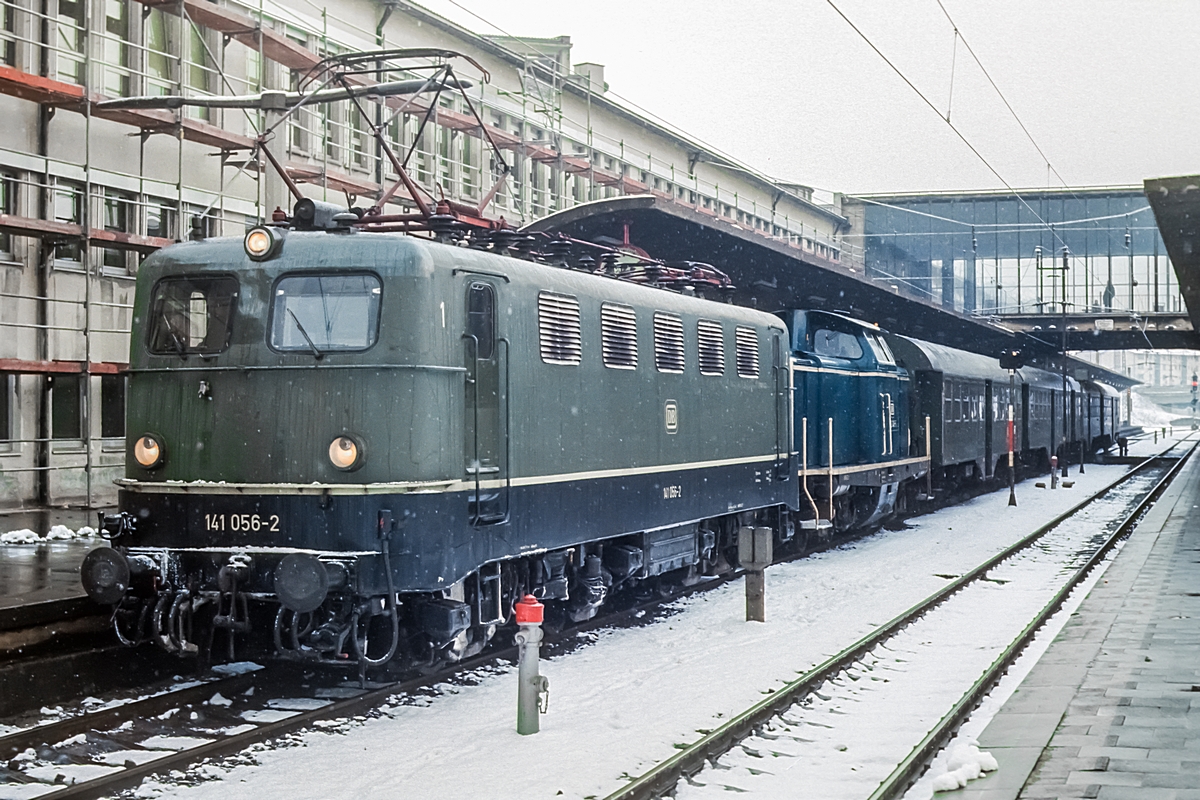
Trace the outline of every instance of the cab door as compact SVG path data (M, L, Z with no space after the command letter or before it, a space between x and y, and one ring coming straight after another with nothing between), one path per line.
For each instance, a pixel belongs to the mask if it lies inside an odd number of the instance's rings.
M483 525L504 522L508 517L508 428L507 424L508 364L507 340L496 335L497 285L489 280L472 279L467 281L465 303L466 315L463 339L466 372L465 379L464 460L465 480L470 487L468 494L468 513L472 525Z

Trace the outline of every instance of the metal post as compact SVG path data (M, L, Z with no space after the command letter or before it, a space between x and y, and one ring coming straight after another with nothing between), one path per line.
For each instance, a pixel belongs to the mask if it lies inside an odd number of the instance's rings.
M1051 489L1057 489L1058 481L1058 473L1057 469L1058 465L1058 457L1054 455L1050 456L1051 474Z
M808 501L814 513L814 529L819 531L821 519L818 507L809 490L807 482L808 475L807 454L808 445L807 438L807 417L802 417L802 458L801 481L802 486L805 497Z
M765 622L765 568L770 565L773 559L773 530L769 527L741 527L738 534L738 553L740 565L745 569L746 621Z
M1069 437L1067 426L1069 403L1067 388L1067 317L1066 294L1066 280L1069 252L1067 248L1062 247L1062 281L1063 301L1061 305L1061 329L1062 345L1061 352L1062 358L1061 365L1063 400L1063 440L1062 477L1068 477L1067 453L1069 452Z
M1014 412L1013 398L1015 394L1015 369L1009 369L1010 381L1010 392L1008 398L1008 416L1007 435L1008 457L1008 479L1010 492L1008 506L1016 506L1015 487L1015 474L1014 455L1015 435Z
M834 442L833 438L834 430L834 422L832 416L828 420L828 454L829 458L828 471L828 478L829 518L832 525L835 516L834 511L834 482L835 478L834 473Z
M930 415L925 415L925 454L929 461L926 474L926 492L927 498L931 500L933 496L932 489L932 463Z
M541 626L543 620L544 606L531 595L526 596L514 606L518 631L514 638L518 648L518 703L517 732L522 735L534 734L540 731L540 714L545 712L549 686L548 679L539 673L539 648L544 635Z

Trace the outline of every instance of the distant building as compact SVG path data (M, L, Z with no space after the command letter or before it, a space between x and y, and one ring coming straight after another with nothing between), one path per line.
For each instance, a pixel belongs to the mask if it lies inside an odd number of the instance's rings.
M206 235L239 235L247 226L269 216L278 198L245 157L264 121L261 112L217 109L103 111L82 101L131 96L253 94L265 89L292 90L322 57L351 51L404 47L443 48L469 55L492 74L486 86L467 65L459 65L489 133L514 171L491 211L518 225L582 202L624 194L651 193L834 260L845 258L840 209L815 202L810 188L777 182L612 98L600 63L571 65L570 37L542 39L479 36L406 1L345 0L323 10L300 0L262 3L69 0L0 0L0 251L0 506L111 503L124 458L124 367L128 359L134 278L145 254L188 235L194 219ZM306 108L288 119L271 142L290 174L312 197L368 203L396 176L369 133L369 122L343 102ZM499 168L463 102L444 95L433 111L433 126L416 142L417 125L427 109L418 100L387 124L388 139L402 152L412 147L411 173L425 189L475 204L494 183Z

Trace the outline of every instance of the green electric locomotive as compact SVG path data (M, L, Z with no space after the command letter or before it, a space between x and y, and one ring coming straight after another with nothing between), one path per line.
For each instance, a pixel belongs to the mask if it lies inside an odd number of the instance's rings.
M244 237L180 243L148 257L138 277L129 371L127 476L120 481L119 512L103 521L114 546L93 551L82 567L84 585L95 600L115 605L117 632L129 643L150 639L180 651L268 647L283 657L371 665L393 659L453 659L479 650L509 618L514 599L530 591L567 619L585 620L621 585L718 573L742 526L768 525L786 534L798 495L792 440L788 333L779 318L757 311L602 275L399 234L359 232L337 220L326 231L257 226Z

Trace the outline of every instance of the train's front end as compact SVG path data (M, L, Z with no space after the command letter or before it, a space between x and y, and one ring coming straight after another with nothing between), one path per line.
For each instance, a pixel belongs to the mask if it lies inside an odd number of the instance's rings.
M394 568L402 530L415 508L434 517L451 469L447 462L457 430L442 419L461 395L462 369L451 360L461 346L439 321L429 247L402 236L292 231L279 227L258 227L241 239L218 239L175 245L149 257L139 273L132 332L128 391L126 476L120 483L119 511L101 521L113 545L94 550L82 565L83 586L95 601L114 605L117 632L128 644L152 640L171 650L212 652L226 658L273 649L284 656L344 663L374 663L389 660L401 639ZM422 577L415 571L405 588L419 587Z

